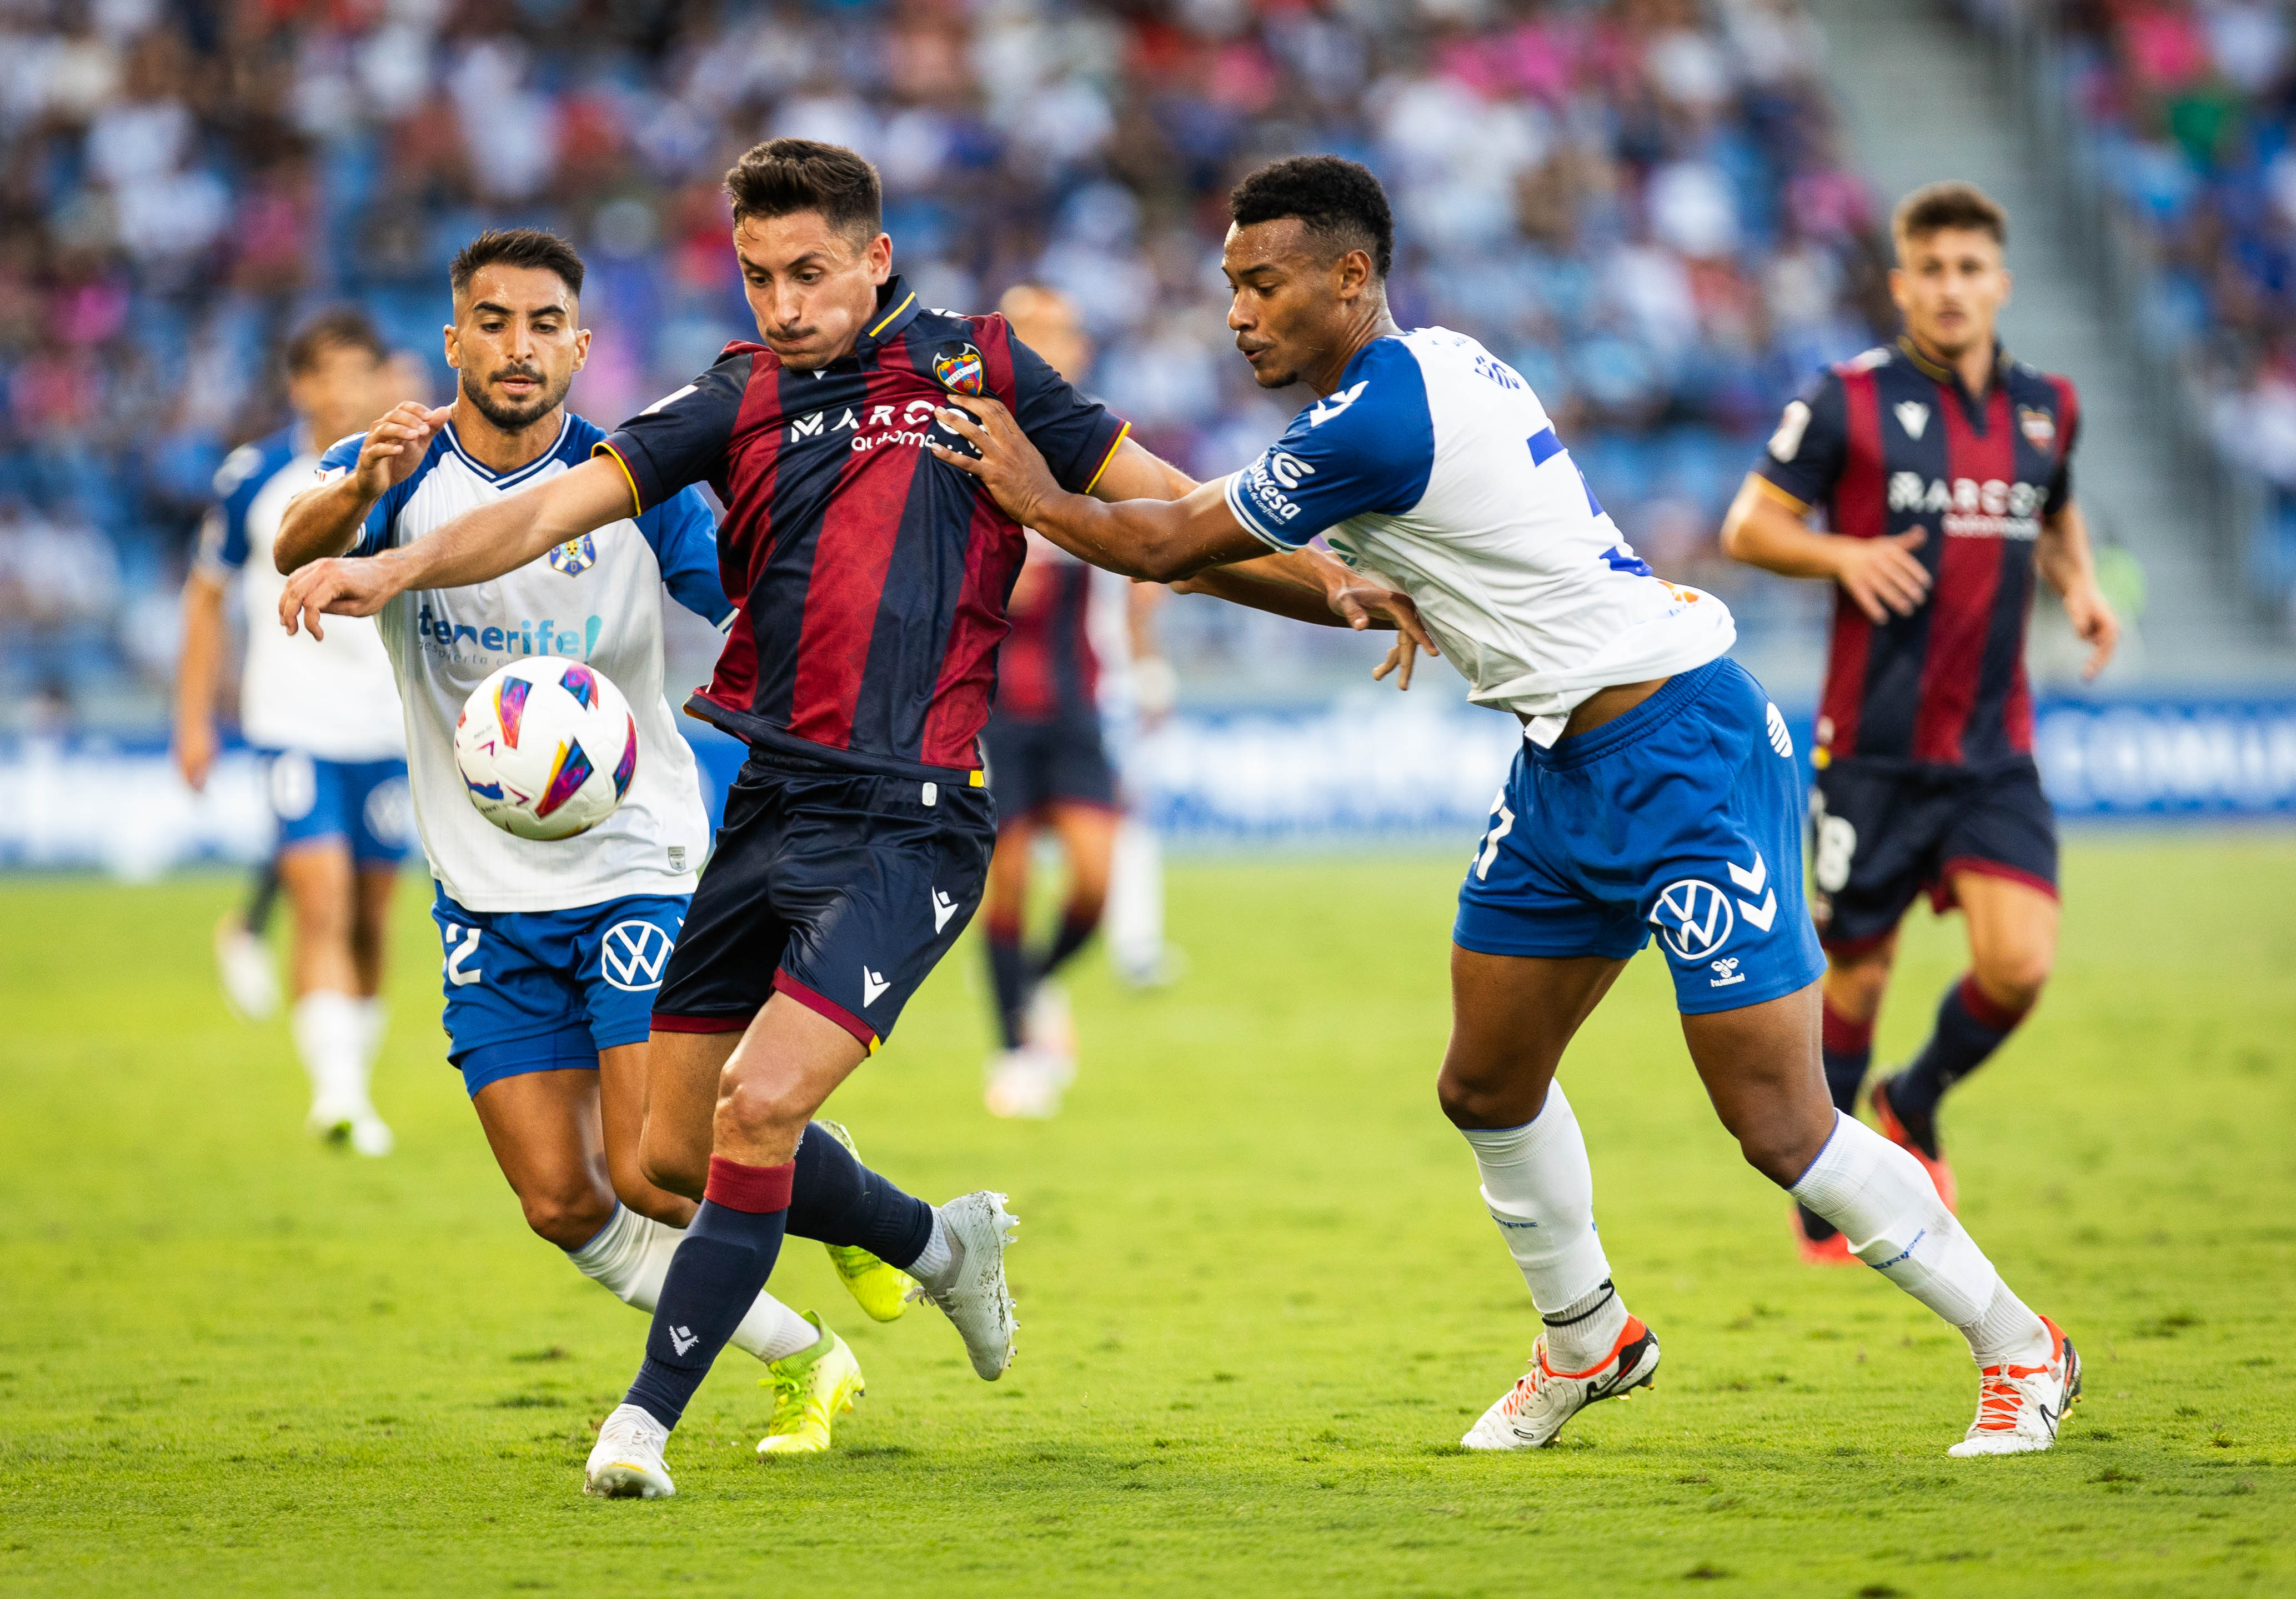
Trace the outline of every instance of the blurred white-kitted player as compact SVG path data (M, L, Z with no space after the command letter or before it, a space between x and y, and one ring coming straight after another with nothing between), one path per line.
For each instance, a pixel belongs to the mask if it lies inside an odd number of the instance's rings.
M302 327L287 346L287 388L295 419L280 431L236 449L221 466L184 598L184 640L177 686L175 751L180 772L194 789L203 788L218 750L213 706L227 644L226 595L236 581L249 625L239 711L245 739L267 758L268 792L278 831L274 870L292 906L292 1035L312 1089L311 1131L374 1157L390 1152L393 1136L371 1105L368 1078L386 1026L381 988L391 890L411 836L402 713L389 660L373 621L357 619L322 640L284 636L275 619L283 584L272 552L285 504L314 480L322 450L389 402L385 344L363 312L344 308L324 312ZM227 995L242 1013L259 1020L277 1003L270 955L246 914L233 913L217 930L217 949Z

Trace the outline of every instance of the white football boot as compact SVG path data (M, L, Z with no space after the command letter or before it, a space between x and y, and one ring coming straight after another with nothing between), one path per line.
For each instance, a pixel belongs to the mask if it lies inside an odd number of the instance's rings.
M2022 1365L2007 1363L1980 1368L1980 1394L1976 1415L1963 1441L1948 1449L1950 1456L1968 1457L2043 1451L2053 1447L2065 1415L2081 1395L2081 1362L2069 1339L2045 1316L2041 1319L2051 1338L2050 1357L2043 1365Z
M1023 1022L1025 1044L1062 1062L1073 1062L1076 1052L1076 1037L1071 1008L1064 989L1060 983L1048 980L1038 982L1032 992Z
M941 1292L922 1285L914 1292L939 1308L961 1333L976 1374L987 1381L996 1381L1012 1363L1016 1323L1013 1302L1006 1284L1003 1257L1017 1229L1018 1222L1004 1208L1007 1195L991 1191L979 1191L955 1198L938 1209L951 1233L956 1257L951 1285Z
M365 1100L337 1095L316 1098L307 1119L307 1130L314 1136L337 1147L348 1147L363 1156L377 1159L390 1154L395 1147L395 1135Z
M985 1074L984 1103L991 1114L1004 1119L1049 1119L1059 1113L1066 1084L1073 1073L1063 1063L1034 1045L1002 1052L989 1061Z
M593 1496L657 1498L671 1496L676 1492L663 1461L669 1431L644 1408L626 1403L617 1406L601 1426L598 1439L586 1462L583 1492Z
M215 928L214 950L219 981L228 1004L247 1022L259 1022L268 1020L278 1009L281 993L269 945L248 930L235 914L226 915Z
M1608 1356L1592 1368L1577 1374L1556 1373L1549 1364L1546 1338L1543 1332L1537 1341L1529 1373L1484 1414L1461 1440L1462 1447L1473 1451L1544 1447L1552 1444L1566 1423L1587 1406L1650 1384L1660 1356L1656 1338L1637 1317L1630 1316Z

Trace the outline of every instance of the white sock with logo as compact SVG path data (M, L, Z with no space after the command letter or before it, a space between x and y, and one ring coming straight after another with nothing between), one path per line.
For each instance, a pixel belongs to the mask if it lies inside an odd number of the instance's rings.
M1474 1152L1481 1178L1480 1193L1543 1316L1572 1318L1566 1326L1549 1325L1549 1351L1558 1368L1595 1342L1597 1358L1624 1324L1625 1308L1613 1292L1595 1316L1581 1316L1611 1274L1593 1219L1591 1168L1576 1117L1560 1083L1551 1083L1538 1117L1520 1128L1498 1129L1461 1129Z
M633 1307L649 1314L654 1310L673 1255L685 1235L683 1229L671 1227L618 1204L611 1221L582 1248L566 1252L576 1268ZM769 1294L760 1293L728 1341L765 1361L775 1361L814 1345L824 1336L815 1326Z
M306 994L293 1004L290 1028L299 1055L311 1084L315 1110L347 1115L365 1111L369 1107L365 1022L361 1009L364 1002L340 992L320 990Z
M2016 1356L2036 1356L2045 1363L2052 1343L2045 1324L2005 1287L1994 1266L1942 1202L1925 1171L1914 1157L1856 1119L1837 1111L1834 1132L1808 1171L1791 1189L1793 1197L1842 1232L1853 1253L1963 1332L1981 1365Z

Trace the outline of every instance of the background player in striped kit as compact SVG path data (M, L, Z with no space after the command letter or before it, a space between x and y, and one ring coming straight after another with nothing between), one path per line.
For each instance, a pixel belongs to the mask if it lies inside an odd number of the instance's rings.
M2086 675L2093 677L2112 656L2120 627L2097 586L2084 520L2070 483L2080 410L2072 383L2010 359L1995 330L2010 292L2005 211L1972 184L1945 182L1914 192L1895 211L1891 289L1906 329L1898 342L1833 368L1791 406L1730 510L1721 537L1734 557L1784 575L1828 578L1837 586L1831 649L1813 758L1816 906L1829 964L1823 983L1824 1064L1835 1104L1849 1113L1866 1072L1903 914L1924 890L1939 912L1958 904L1967 919L1972 967L1942 997L1931 1038L1902 1072L1874 1083L1870 1101L1882 1130L1923 1161L1948 1205L1956 1193L1935 1122L1940 1096L1998 1049L2038 1000L2054 962L2059 918L2054 819L2032 758L2032 709L2023 652L2037 570L2059 593L2074 631L2093 647ZM1844 1240L1805 1207L1794 1212L1801 1250L1814 1263L1850 1259ZM1806 528L1805 513L1822 503L1831 532Z
M249 625L239 707L244 736L268 758L267 783L278 840L248 912L228 915L217 930L217 952L226 994L243 1013L258 1020L277 1002L270 955L258 935L275 883L283 887L294 912L291 971L293 1041L311 1085L310 1130L373 1157L390 1152L393 1136L372 1104L368 1081L386 1024L380 991L392 887L410 839L403 723L389 661L372 621L352 620L328 640L286 637L275 624L281 579L273 548L286 504L310 483L323 448L390 403L388 349L364 312L346 308L319 314L287 346L287 391L296 418L285 429L234 450L215 476L216 495L184 593L184 639L177 681L174 751L180 772L194 789L203 788L218 750L213 708L228 641L224 603L230 584L238 583Z
M1160 585L1132 584L1086 564L1037 535L1029 536L1027 557L1006 604L1012 629L999 649L998 696L981 739L999 825L981 910L1001 1048L988 1064L985 1099L992 1114L1042 1118L1055 1114L1076 1068L1076 1043L1064 994L1053 978L1098 931L1114 900L1119 838L1126 824L1119 775L1106 742L1103 712L1103 664L1126 670L1143 719L1169 707L1171 668L1154 649L1152 613L1168 591ZM1024 284L1007 291L999 305L1017 337L1063 377L1078 378L1091 368L1093 348L1074 306L1056 291ZM1040 836L1055 838L1068 870L1057 928L1037 950L1028 948L1025 932L1033 859ZM1129 897L1161 896L1160 873L1152 848L1126 851ZM1164 960L1159 948L1136 964L1152 972ZM1103 660L1111 641L1124 654Z

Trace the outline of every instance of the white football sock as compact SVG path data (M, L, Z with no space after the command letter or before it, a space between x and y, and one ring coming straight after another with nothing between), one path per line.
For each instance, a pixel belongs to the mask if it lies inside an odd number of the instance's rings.
M1611 1275L1593 1220L1591 1168L1578 1121L1560 1083L1551 1083L1539 1116L1522 1127L1503 1129L1462 1129L1474 1152L1481 1177L1481 1194L1543 1316L1564 1315L1595 1291Z
M2001 1357L1978 1352L1980 1340L1991 1350L2047 1349L2048 1336L2038 1318L2006 1291L1992 1264L1944 1205L1926 1173L1914 1157L1860 1122L1837 1111L1834 1132L1808 1171L1791 1189L1793 1197L1839 1228L1854 1254L1968 1336L1982 1364Z
M567 1252L573 1266L630 1306L650 1314L655 1309L666 1273L685 1232L641 1215L618 1203L611 1220L582 1248ZM813 1346L823 1335L813 1325L770 1295L761 1292L728 1341L767 1362Z
M2040 1319L2003 1283L1997 1287L1992 1304L1981 1318L1959 1328L1971 1345L1972 1357L1980 1366L2001 1364L2045 1365L2054 1351L2054 1340Z
M921 1285L936 1292L945 1290L953 1281L959 1258L954 1234L938 1207L933 1209L933 1225L931 1236L916 1260L905 1268Z
M344 993L324 990L306 994L294 1004L290 1025L295 1045L311 1084L315 1106L348 1112L368 1109L368 1077L365 1025L360 1001Z
M1628 1313L1611 1283L1606 1278L1595 1290L1560 1312L1543 1316L1549 1367L1560 1374L1581 1375L1604 1363L1628 1325Z
M362 1029L362 1057L369 1070L379 1057L387 1030L389 1013L387 1004L380 996L360 998L357 1003L359 1008Z

